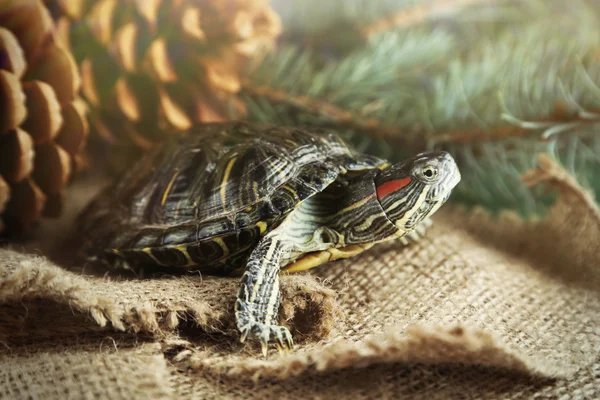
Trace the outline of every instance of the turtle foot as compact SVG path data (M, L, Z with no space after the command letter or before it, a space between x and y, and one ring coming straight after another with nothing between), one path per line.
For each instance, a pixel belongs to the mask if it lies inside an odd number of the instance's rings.
M263 356L267 356L269 343L273 340L280 353L288 352L293 349L293 341L292 336L287 328L279 325L260 322L247 310L248 305L243 302L238 300L236 304L236 322L241 335L239 340L243 343L249 337L257 339L261 344Z
M248 336L256 338L261 344L263 356L266 357L268 350L269 343L272 339L280 353L288 352L293 349L293 340L291 334L287 328L282 326L265 324L253 321L239 328L241 334L240 341L243 343Z

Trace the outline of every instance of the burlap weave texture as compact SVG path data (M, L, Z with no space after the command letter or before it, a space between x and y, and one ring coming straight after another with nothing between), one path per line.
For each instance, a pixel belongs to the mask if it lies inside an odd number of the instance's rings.
M106 392L83 389L88 386L128 387L111 392L112 398L162 398L319 397L388 398L405 396L417 398L487 398L558 397L593 398L600 396L600 268L600 213L592 199L557 165L543 157L540 169L525 178L533 183L539 181L559 191L558 200L544 220L524 222L511 213L493 217L482 211L469 212L450 206L439 212L426 238L405 248L396 243L380 245L358 257L318 268L309 274L282 277L283 303L282 316L291 327L298 345L293 354L260 359L256 346L238 344L231 311L238 280L195 276L141 279L84 275L63 270L45 259L0 249L0 342L6 345L0 354L0 397L21 394L39 395L41 386L53 384L47 398L58 398L65 390L107 398ZM64 379L73 369L79 379Z

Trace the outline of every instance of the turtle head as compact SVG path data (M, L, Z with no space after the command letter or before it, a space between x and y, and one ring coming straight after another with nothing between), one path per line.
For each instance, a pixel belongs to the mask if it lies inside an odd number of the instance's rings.
M376 194L381 205L389 220L393 222L400 231L408 232L413 230L417 224L435 212L449 197L453 188L457 185L461 178L457 165L451 155L446 152L437 151L418 154L411 158L382 170L375 178Z

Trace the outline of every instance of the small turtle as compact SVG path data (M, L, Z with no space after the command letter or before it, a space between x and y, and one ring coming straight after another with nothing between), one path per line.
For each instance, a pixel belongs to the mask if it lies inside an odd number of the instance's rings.
M84 249L89 257L114 266L137 268L150 266L222 275L241 274L242 278L235 306L236 323L243 341L249 336L259 339L265 356L272 338L279 349L292 349L293 343L290 332L277 321L280 298L278 275L280 271L306 270L327 262L356 255L378 242L399 238L404 241L428 224L428 218L447 200L461 176L452 156L445 152L422 153L393 166L380 159L352 151L333 131L262 126L246 123L200 125L197 131L178 137L143 157L126 175L98 197L83 213L80 220L80 233L85 239Z

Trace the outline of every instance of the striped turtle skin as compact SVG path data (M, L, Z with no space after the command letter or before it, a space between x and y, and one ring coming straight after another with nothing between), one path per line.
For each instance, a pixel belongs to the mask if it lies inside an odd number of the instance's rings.
M242 275L235 308L236 322L243 342L249 336L260 340L265 356L271 341L282 351L293 347L291 333L277 322L280 297L278 279L279 272L305 270L336 259L351 257L382 241L418 237L429 223L428 219L447 199L461 177L453 158L445 152L422 153L398 164L390 165L383 160L353 151L334 132L320 129L305 130L237 122L233 123L203 125L148 153L124 176L98 196L80 216L78 235L85 240L83 250L89 259L114 267L134 269L156 267L173 271L199 271L206 274Z

